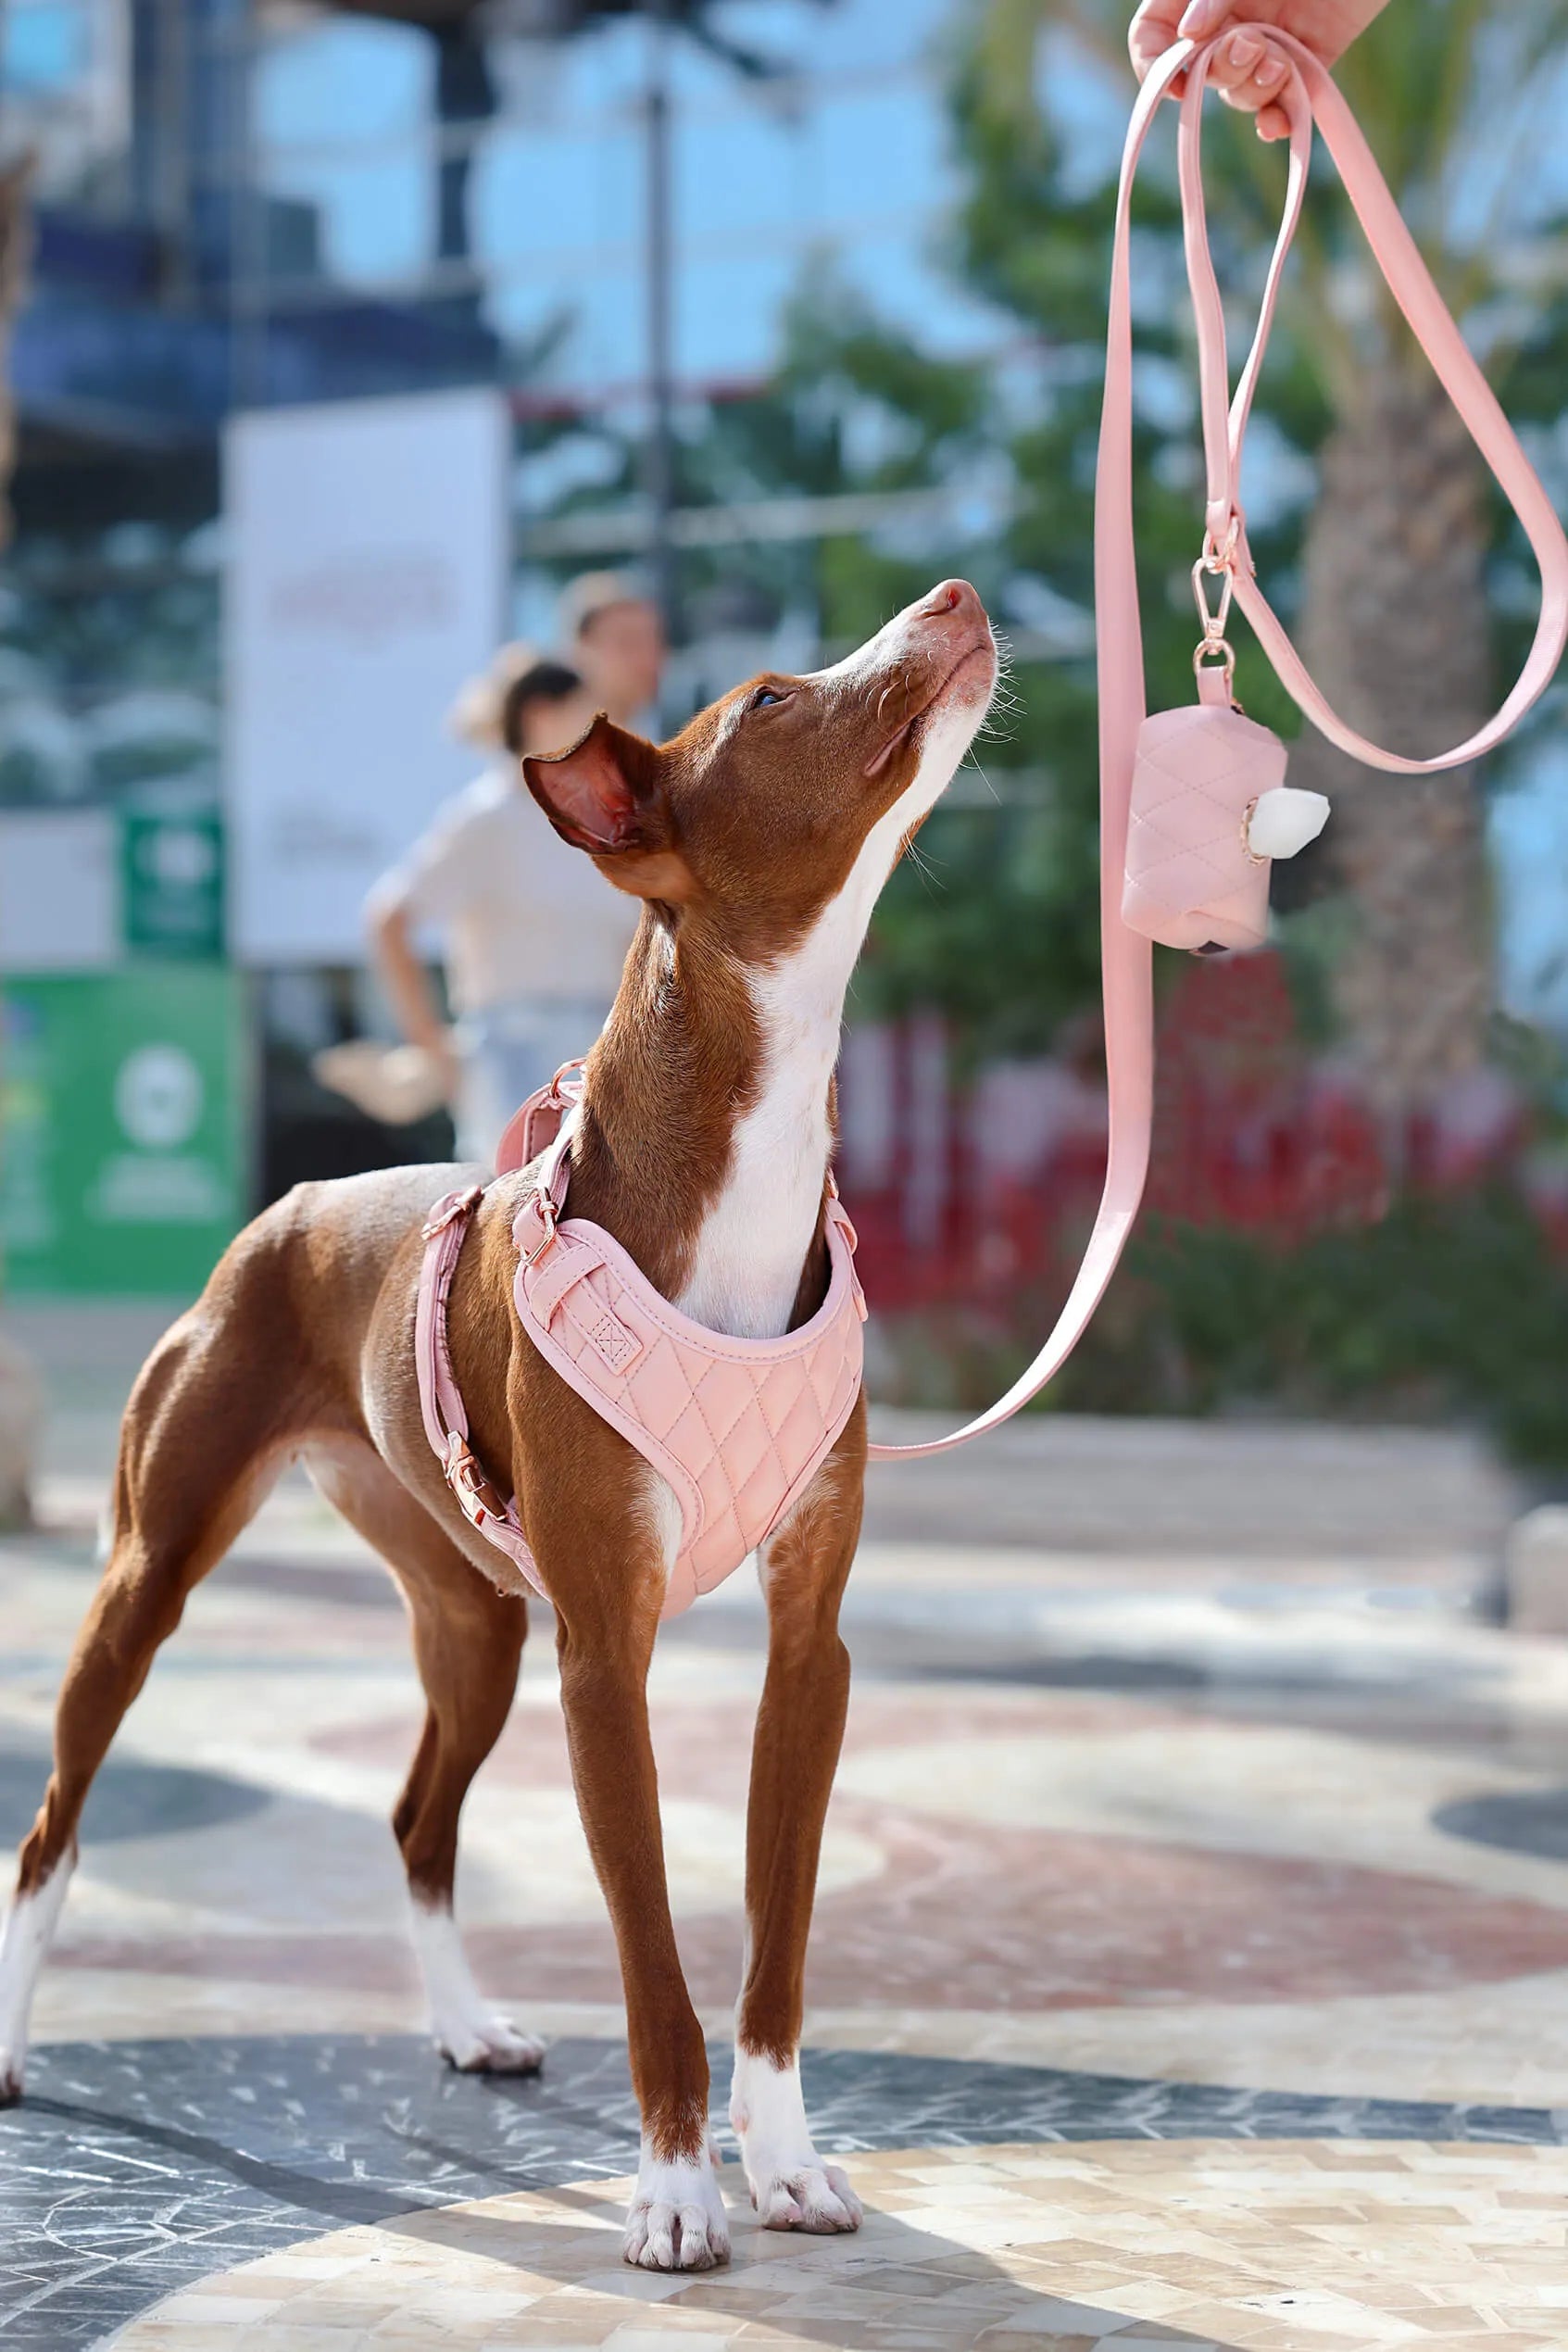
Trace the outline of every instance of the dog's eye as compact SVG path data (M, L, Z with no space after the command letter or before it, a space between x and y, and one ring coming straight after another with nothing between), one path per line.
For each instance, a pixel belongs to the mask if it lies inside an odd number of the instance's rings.
M781 705L789 698L788 693L769 685L762 685L756 689L751 698L750 708L756 710Z

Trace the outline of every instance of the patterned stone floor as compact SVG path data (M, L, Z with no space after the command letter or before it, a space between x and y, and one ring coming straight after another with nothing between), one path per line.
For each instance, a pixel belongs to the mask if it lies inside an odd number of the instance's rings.
M858 2236L800 2241L739 2222L732 2269L693 2280L630 2274L616 2258L624 2182L502 2197L347 2230L258 2261L175 2297L117 2339L124 2352L195 2352L207 2344L382 2352L383 2347L574 2346L715 2352L734 2344L947 2352L953 2345L1079 2352L1110 2343L1120 2352L1276 2352L1440 2345L1457 2352L1555 2352L1568 2310L1560 2220L1568 2187L1568 2152L1358 2142L1240 2144L1197 2140L1177 2146L1116 2143L907 2150L864 2159L858 2169L869 2211Z
M195 1601L132 1715L91 1804L58 1954L43 1984L27 2100L0 2116L0 2352L126 2347L590 2345L657 2352L669 2335L852 2347L1199 2346L1363 2352L1386 2344L1568 2346L1568 1647L1511 1636L1486 1620L1505 1494L1474 1454L1440 1440L1124 1430L1055 1424L997 1441L990 1509L972 1465L923 1484L922 1519L889 1472L850 1591L857 1692L826 1844L812 1957L807 2093L821 2143L847 2156L869 2220L854 2242L764 2237L740 2211L732 2269L695 2283L623 2272L612 2231L635 2140L613 1951L571 1799L547 1635L533 1643L515 1717L469 1804L458 1904L482 1981L556 2042L541 2080L485 2082L445 2073L422 2041L387 1814L420 1720L402 1616L378 1566L303 1488L283 1490ZM740 1578L661 1642L653 1693L672 1883L688 1975L714 2043L716 2080L738 1968L745 1761L760 1667L760 1611ZM59 1665L90 1590L102 1432L78 1422L47 1490L48 1531L0 1548L0 1837L20 1834L37 1799Z

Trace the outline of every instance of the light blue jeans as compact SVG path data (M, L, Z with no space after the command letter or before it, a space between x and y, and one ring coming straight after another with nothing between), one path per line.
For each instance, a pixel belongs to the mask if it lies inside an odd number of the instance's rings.
M589 1051L608 1015L611 1000L542 1001L515 1000L488 1008L463 1020L458 1031L463 1067L457 1113L457 1148L459 1158L493 1166L496 1147L508 1120L527 1096L547 1083L562 1063Z

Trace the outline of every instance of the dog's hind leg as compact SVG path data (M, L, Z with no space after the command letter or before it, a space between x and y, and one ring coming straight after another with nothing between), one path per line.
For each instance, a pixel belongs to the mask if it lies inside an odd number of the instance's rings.
M263 1378L211 1292L159 1342L139 1377L125 1415L117 1469L110 1546L104 1574L69 1656L55 1716L53 1768L34 1827L21 1845L14 1899L0 1939L0 2104L20 2094L32 1994L74 1869L78 1822L92 1781L129 1706L143 1687L158 1647L176 1629L191 1591L218 1562L256 1510L296 1439L290 1421L299 1409L304 1381L290 1382L282 1311L273 1302L271 1332L279 1353ZM230 1271L227 1289L245 1288L244 1266Z
M862 2210L844 2173L817 2155L807 2123L799 2073L806 1954L822 1830L847 1715L850 1662L838 1633L838 1607L859 1533L865 1425L863 1403L787 1519L762 1549L762 1577L770 1624L768 1664L756 1727L748 1807L746 1875L747 1964L737 2012L731 2114L755 2207L765 2228L825 2233L858 2229Z
M436 2046L456 2068L469 2071L529 2072L540 2065L545 2045L489 2006L476 1985L454 1918L454 1890L460 1811L472 1779L499 1737L512 1704L527 1627L526 1604L491 1586L368 1445L310 1449L307 1464L324 1494L386 1561L404 1592L410 1614L414 1652L428 1705L423 1728L392 1823L408 1875L412 1933Z

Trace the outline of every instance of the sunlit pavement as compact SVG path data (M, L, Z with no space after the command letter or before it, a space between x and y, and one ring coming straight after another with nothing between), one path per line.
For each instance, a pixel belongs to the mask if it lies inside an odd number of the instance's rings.
M457 2078L423 2044L387 1817L421 1714L398 1604L381 1569L302 1484L284 1489L196 1599L130 1719L87 1815L82 1868L40 2002L28 2102L0 2117L0 2342L65 2352L73 2346L599 2346L652 2352L656 2336L852 2347L1212 2346L1348 2352L1400 2345L1562 2347L1568 2334L1568 1645L1514 1637L1490 1622L1502 1532L1517 1501L1475 1447L1437 1436L1040 1421L948 1462L879 1471L847 1616L857 1694L826 1844L812 1951L806 2087L820 2145L845 2155L869 2210L859 2238L810 2240L756 2232L733 2164L734 2265L705 2279L652 2278L619 2265L617 2218L636 2146L611 1940L574 1816L546 1621L535 1629L515 1718L468 1805L459 1905L482 1981L556 2044L538 2082ZM671 1876L690 1981L713 2036L717 2108L739 1959L743 1805L762 1626L754 1591L739 1578L662 1640L653 1681ZM93 1583L93 1525L135 1318L17 1319L49 1346L56 1392L43 1534L0 1545L0 1828L19 1833L37 1802L58 1667Z

